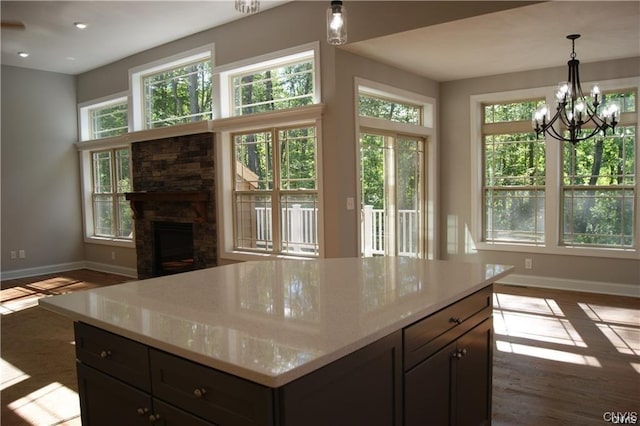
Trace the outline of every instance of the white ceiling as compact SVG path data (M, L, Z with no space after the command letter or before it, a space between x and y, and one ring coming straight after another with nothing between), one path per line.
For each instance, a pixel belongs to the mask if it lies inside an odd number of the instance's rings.
M564 65L569 58L571 44L565 36L576 32L583 35L576 43L576 51L581 63L640 56L640 1L552 1L470 18L346 45L341 48L441 81ZM233 0L213 1L4 1L0 2L2 21L21 21L27 26L24 31L2 29L1 37L2 63L17 66L70 74L78 74L150 48L244 17L234 10ZM262 10L282 4L287 1L260 1ZM72 24L79 21L90 25L86 30L77 30ZM28 51L31 55L25 59L17 57L17 51Z
M242 18L247 17L234 9L234 0L202 1L166 1L162 0L126 1L8 1L0 0L1 21L19 21L26 25L25 31L1 29L1 60L3 64L75 75L174 40ZM287 2L279 0L261 0L259 8L263 11ZM85 22L89 27L81 31L74 27L75 22ZM30 56L24 60L16 54L21 51L29 52Z
M440 81L446 81L565 65L571 53L571 42L565 38L570 34L582 34L581 38L576 41L577 58L584 63L640 56L640 1L617 1L553 1L460 20L346 45L344 49Z

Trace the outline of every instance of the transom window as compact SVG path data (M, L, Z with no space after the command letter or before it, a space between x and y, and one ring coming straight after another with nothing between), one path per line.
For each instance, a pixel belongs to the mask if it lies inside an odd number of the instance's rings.
M315 125L286 128L278 128L234 134L232 138L233 142L233 178L235 183L233 191L234 213L234 249L239 250L314 256L318 256L319 251L318 234L318 204L316 150L317 142Z
M144 96L144 107L146 128L153 128L211 119L212 104L211 89L211 61L207 59L149 75L143 78Z
M385 99L384 97L360 92L359 97L359 112L360 116L379 118L391 121L416 125L423 125L422 120L423 112L421 106L395 100Z
M482 145L483 159L483 240L489 242L533 243L538 244L544 243L545 185L546 178L545 167L545 149L543 140L537 140L530 123L531 115L541 100L490 104L483 105Z
M102 101L98 101L79 106L80 116L80 128L81 140L94 140L117 136L128 132L128 122L129 114L127 97L119 97Z
M133 110L133 130L139 130L164 127L212 119L213 104L212 97L212 50L210 46L159 61L130 70L131 90Z
M245 73L232 76L233 105L233 116L297 107L312 104L314 97L314 68L313 55L290 63L280 64L264 69L260 69Z
M131 191L129 151L128 147L116 149L92 152L92 168L93 176L92 195L93 215L94 219L93 228L94 236L101 237L123 239L132 239L133 223L129 202L125 198L125 193Z

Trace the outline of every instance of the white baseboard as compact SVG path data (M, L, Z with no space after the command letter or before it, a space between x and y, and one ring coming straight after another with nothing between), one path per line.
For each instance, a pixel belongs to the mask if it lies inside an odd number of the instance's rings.
M636 297L640 297L640 285L614 283L556 278L525 275L511 274L498 281L499 284L504 284L511 285L574 291L614 295Z
M137 278L137 269L122 267L94 262L82 261L74 262L52 265L8 271L4 271L0 272L0 280L9 280L56 273L79 269L87 269L116 274Z

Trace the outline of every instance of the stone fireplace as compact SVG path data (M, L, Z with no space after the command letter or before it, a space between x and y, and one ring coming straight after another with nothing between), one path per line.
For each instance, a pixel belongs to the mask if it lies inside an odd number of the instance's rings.
M134 142L131 147L133 192L126 194L134 213L138 279L142 279L195 269L217 266L217 230L215 200L215 170L213 134L209 132Z

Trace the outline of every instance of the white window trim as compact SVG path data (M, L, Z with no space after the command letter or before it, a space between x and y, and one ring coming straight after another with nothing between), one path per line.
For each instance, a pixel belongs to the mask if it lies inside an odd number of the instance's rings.
M84 235L84 242L98 244L131 248L135 248L135 234L132 240L112 237L98 237L94 235L93 201L92 194L92 152L100 150L126 148L130 148L130 144L125 141L126 137L120 135L119 137L100 139L87 142L80 142L76 144L79 154L81 184L82 196L82 208Z
M238 250L234 249L233 205L232 201L234 180L228 177L233 174L232 151L232 133L264 129L265 126L282 127L300 125L315 125L316 129L318 216L318 240L319 250L317 258L324 258L324 208L322 184L322 113L325 106L321 104L297 108L228 118L212 121L212 128L215 133L215 145L217 160L217 172L216 181L218 221L218 243L219 257L224 260L243 261L266 259L309 259L309 256L298 256L287 254L261 253Z
M561 154L562 144L551 138L545 142L546 156L545 227L545 244L537 244L487 243L482 241L482 146L480 142L482 138L481 128L482 122L482 104L533 98L545 98L547 105L555 105L555 96L556 86L543 87L470 96L470 116L471 208L470 235L471 241L471 251L501 251L599 257L629 259L640 259L640 222L636 218L634 239L636 248L577 247L559 245L560 223L560 198L562 173ZM602 91L635 88L640 95L640 77L633 77L597 82ZM640 134L637 130L635 168L636 183L635 188L635 211L637 217L640 210ZM637 125L640 130L640 108L637 108ZM582 82L584 88L592 86L593 82Z
M232 87L231 80L234 75L267 68L271 66L289 62L298 58L313 57L314 79L314 85L313 104L319 104L321 101L321 78L320 73L319 42L312 42L247 59L215 67L212 72L213 81L218 83L213 85L214 96L213 101L214 117L223 118L227 118L233 116L232 105Z
M209 58L212 64L213 71L214 45L212 44L197 48L139 66L133 68L129 70L129 79L131 99L130 110L130 129L136 130L146 130L146 125L144 115L144 90L142 82L145 76L165 70L175 68L188 63L203 60ZM212 83L215 81L212 73Z
M355 129L354 140L359 142L360 134L365 128L383 131L391 131L395 133L425 138L424 154L425 158L425 181L422 186L425 188L424 225L426 241L424 248L424 258L433 259L439 258L438 230L439 225L437 210L439 196L438 189L439 166L438 166L437 109L436 99L359 77L354 78ZM421 105L423 111L422 126L397 122L370 117L360 117L358 109L358 97L361 92L382 97L391 100L406 103ZM360 164L360 146L357 142L355 146L356 164ZM361 186L358 172L357 187L357 199L361 200ZM360 226L357 226L357 241L362 241ZM361 253L360 246L357 253Z
M121 103L128 103L129 93L127 92L121 92L116 94L78 104L78 117L80 141L87 141L92 140L91 110L98 109ZM130 104L128 104L128 121L129 129L131 129L131 123Z

